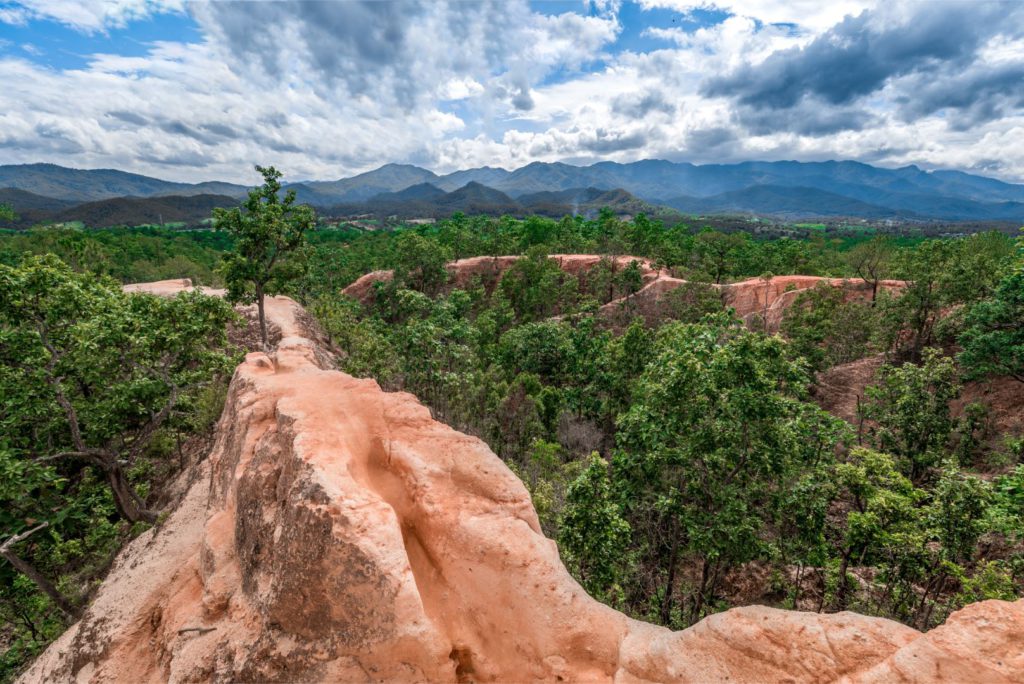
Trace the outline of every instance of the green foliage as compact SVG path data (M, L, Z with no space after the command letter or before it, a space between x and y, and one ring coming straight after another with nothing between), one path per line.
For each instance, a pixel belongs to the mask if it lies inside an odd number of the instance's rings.
M780 330L790 342L792 354L807 360L814 372L862 358L873 351L872 341L877 327L877 310L869 303L857 301L846 301L843 289L824 284L801 293L786 312Z
M937 463L950 438L955 423L950 416L949 402L957 396L960 389L957 372L952 360L935 350L926 350L921 366L910 363L901 366L883 365L878 374L878 385L869 387L865 390L866 401L862 408L864 416L878 424L872 429L873 437L880 448L900 458L905 472L916 484L926 477L930 468Z
M215 208L213 216L215 229L227 231L234 239L234 251L224 256L223 270L229 302L257 303L263 345L267 348L268 338L264 306L264 295L278 292L301 273L303 264L305 233L315 227L316 217L311 207L295 204L295 190L289 190L281 197L281 173L274 168L257 166L256 170L264 177L264 185L251 191L241 208Z
M437 294L447 282L448 276L445 266L451 258L451 251L436 240L432 240L411 231L405 231L396 238L397 257L394 270L395 283L432 296Z
M74 271L53 256L27 257L16 267L0 266L0 457L0 540L37 530L11 549L0 567L0 612L11 615L18 626L2 665L8 672L48 642L63 621L56 608L69 614L125 538L138 530L127 523L155 522L157 515L147 504L163 437L168 429L201 429L200 422L210 423L223 400L206 395L213 379L226 376L233 364L226 354L225 326L235 315L224 301L193 292L170 298L125 293L111 279Z
M710 231L705 231L697 235L693 248L698 269L709 275L712 281L721 284L726 277L735 273L739 270L739 262L742 257L746 242L741 234L732 233L726 234Z
M613 493L607 462L594 452L584 464L584 469L567 489L565 511L561 521L559 536L559 547L566 561L586 589L595 597L608 600L622 592L618 584L622 580L631 528L623 517L621 507Z
M628 521L643 521L640 538L649 542L640 552L649 573L664 571L666 580L660 613L664 621L671 615L672 587L680 555L700 559L702 580L690 600L689 620L697 620L714 597L719 578L729 568L758 557L766 550L761 533L768 522L774 493L832 452L836 432L828 426L835 420L801 399L807 379L800 366L789 361L782 340L751 333L723 317L698 325L668 324L660 330L654 354L637 387L632 407L620 418L619 451L614 461L616 485L622 493ZM664 540L652 547L651 540Z
M172 298L123 294L117 284L85 274L76 274L54 257L30 257L18 268L0 267L0 378L5 395L3 423L10 447L32 459L77 459L100 469L109 480L117 509L128 521L153 518L128 483L126 473L142 455L156 433L172 415L180 398L228 368L229 359L217 350L225 348L225 326L234 315L223 301L192 292Z
M553 259L549 259L545 250L541 248L533 248L510 268L501 279L500 288L503 295L510 304L519 321L536 321L571 309L577 300L578 284L574 277L565 273Z
M992 298L979 301L970 307L964 322L964 329L959 341L963 349L959 358L969 378L979 378L989 375L1005 375L1024 383L1024 268L1017 268L999 283Z

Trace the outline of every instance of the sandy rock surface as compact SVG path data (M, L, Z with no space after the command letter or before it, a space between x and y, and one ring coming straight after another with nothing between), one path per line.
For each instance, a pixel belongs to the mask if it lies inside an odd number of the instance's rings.
M680 633L638 622L593 601L565 571L553 542L543 536L528 493L512 472L480 441L440 424L408 393L383 393L375 383L328 369L323 355L301 327L301 308L286 297L268 301L268 314L283 334L274 354L251 353L235 372L213 450L190 492L164 523L137 538L122 552L87 613L41 656L20 682L461 681L728 682L995 682L1024 681L1024 603L984 602L959 611L944 626L923 635L896 622L846 613L823 615L749 606L717 614ZM148 290L174 291L163 283Z

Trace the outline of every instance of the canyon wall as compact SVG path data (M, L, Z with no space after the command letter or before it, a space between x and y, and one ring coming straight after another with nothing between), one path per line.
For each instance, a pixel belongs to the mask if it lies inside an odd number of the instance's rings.
M767 278L754 278L727 284L706 284L719 292L725 306L732 307L740 319L770 331L778 330L785 310L792 305L801 292L822 285L841 288L847 300L871 300L872 284L858 278L828 278L815 276L787 275ZM601 307L599 314L617 324L628 323L633 316L643 316L651 321L664 319L665 313L661 305L668 293L686 284L686 280L672 277L667 269L657 268L649 259L631 256L619 256L612 259L616 271L635 261L640 265L643 286L635 294L611 301ZM447 264L449 287L464 288L475 282L494 284L521 256L501 256L497 257L475 257L457 260ZM372 299L375 284L391 282L393 271L383 270L365 274L343 290L343 294L365 303ZM582 254L553 254L548 257L557 262L562 270L575 276L585 278L587 272L608 257ZM901 280L884 280L879 282L879 292L898 293L906 284Z
M40 656L20 682L131 682L350 681L813 682L1019 682L1024 680L1024 603L984 602L958 612L943 626L924 635L896 622L848 613L825 615L752 607L728 610L679 633L635 621L591 599L564 569L554 543L543 536L529 495L517 477L481 442L433 420L428 410L408 393L384 393L375 383L332 370L330 359L303 326L301 309L287 298L272 298L266 309L283 336L272 354L250 353L234 374L213 451L191 476L195 482L168 518L136 539L122 553L82 619ZM168 293L187 284L161 283L149 289Z

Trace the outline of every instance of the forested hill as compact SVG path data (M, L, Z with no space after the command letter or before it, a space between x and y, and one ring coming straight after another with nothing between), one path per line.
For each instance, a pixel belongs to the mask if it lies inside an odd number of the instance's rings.
M551 194L566 193L561 199L577 200L591 191L625 193L633 206L670 207L687 214L748 214L789 218L842 216L874 219L1024 221L1024 186L956 171L927 171L912 165L891 170L853 161L804 162L788 161L698 165L657 160L646 160L630 163L600 162L589 166L536 162L512 171L490 167L471 168L442 175L412 165L388 164L369 172L329 181L307 181L290 185L301 201L319 208L373 212L388 211L400 215L443 215L450 209L483 213L529 213L540 194L549 193L542 206L550 206ZM56 200L91 201L115 197L214 194L237 197L245 193L242 186L217 182L193 184L176 183L113 170L76 170L48 164L0 166L0 188L15 188ZM579 201L558 201L557 210L572 209Z

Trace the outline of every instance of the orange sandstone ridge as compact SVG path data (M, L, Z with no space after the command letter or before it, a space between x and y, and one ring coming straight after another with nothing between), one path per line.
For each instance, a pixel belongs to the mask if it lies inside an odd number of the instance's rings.
M826 615L753 607L731 609L679 633L633 620L591 599L564 569L554 543L543 536L529 495L515 475L481 442L433 420L428 410L408 393L383 393L376 383L329 369L329 360L302 326L299 306L287 298L272 298L266 309L283 336L273 354L251 353L235 372L212 453L192 476L193 485L166 521L137 538L122 552L84 617L43 653L19 682L351 682L355 681L806 682L1024 682L1024 601L978 603L956 613L942 626L924 635L897 622L849 613ZM186 280L141 287L166 294L189 286Z
M871 298L871 284L859 278L827 278L815 276L786 275L752 279L726 284L709 284L721 293L724 304L733 308L740 318L748 322L759 319L767 330L777 330L784 312L796 299L802 291L824 284L843 289L847 300ZM611 301L601 307L600 315L611 318L651 313L664 295L686 284L685 280L672 277L667 269L657 268L649 259L631 256L618 256L611 259L616 270L624 268L634 261L640 265L643 287L631 296ZM458 260L448 263L449 286L457 288L469 286L476 278L482 282L497 281L521 256L501 256L497 257L475 257ZM393 277L392 271L384 270L365 274L344 289L343 294L365 303L373 298L374 284L389 282ZM565 271L580 277L608 256L576 254L556 254L548 256ZM901 280L884 280L879 282L879 291L900 292L906 284ZM626 310L627 302L635 306Z

